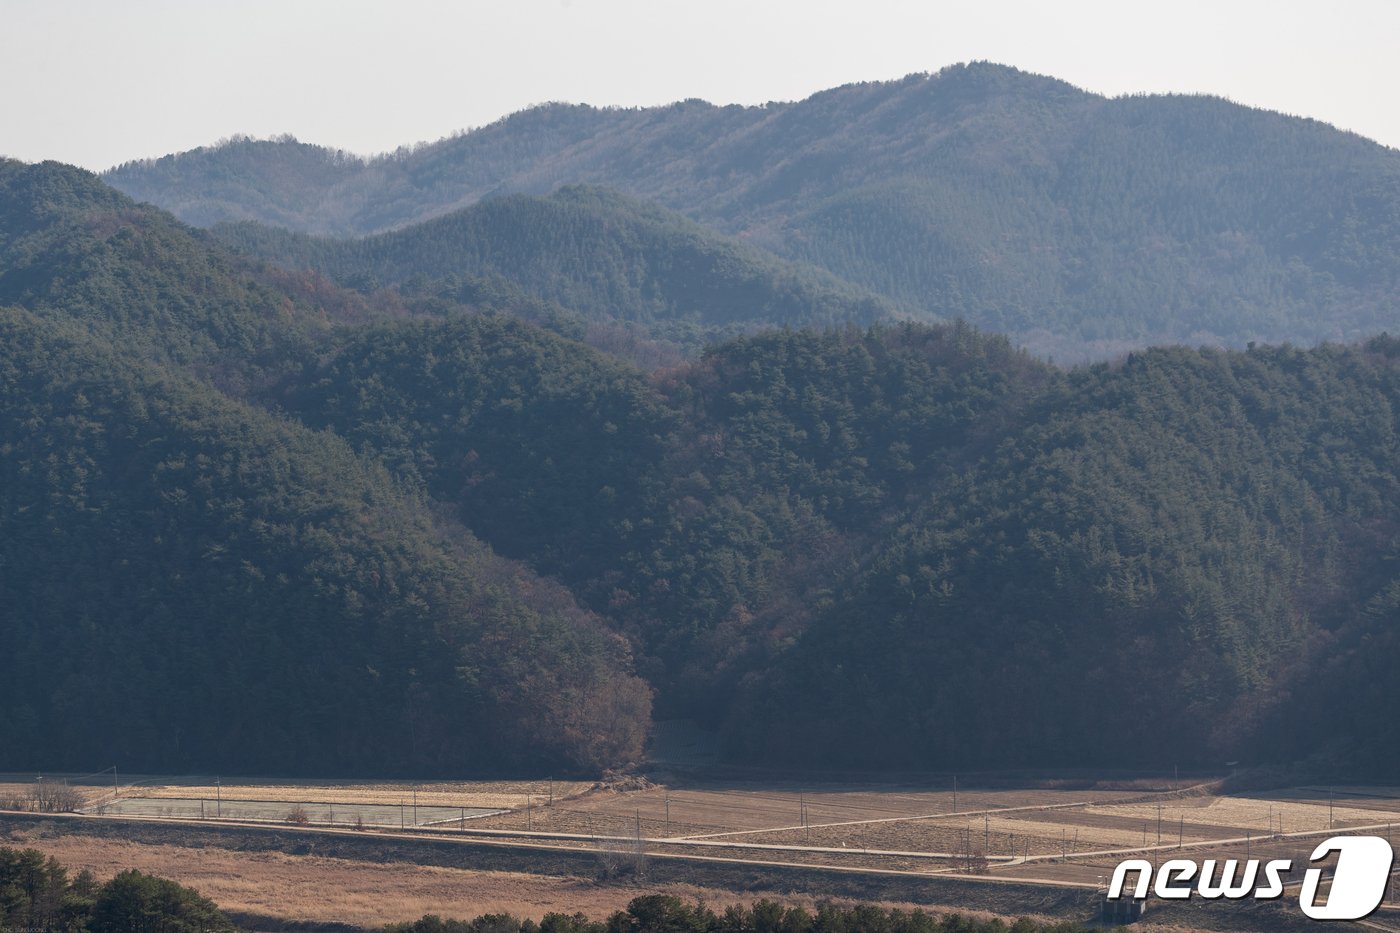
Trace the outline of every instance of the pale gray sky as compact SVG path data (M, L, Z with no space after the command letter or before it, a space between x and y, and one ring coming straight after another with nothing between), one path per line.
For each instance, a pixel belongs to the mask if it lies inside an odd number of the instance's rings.
M1245 104L1315 117L1399 148L1400 2L1381 0L1310 2L1241 0L966 2L833 2L829 0L463 0L395 0L0 0L0 153L31 161L52 158L100 170L125 160L193 148L239 132L258 136L291 133L302 140L371 154L483 124L532 104L551 100L647 106L695 96L719 103L799 99L820 89L854 81L890 79L981 58L1059 77L1099 93L1176 91L1215 93Z

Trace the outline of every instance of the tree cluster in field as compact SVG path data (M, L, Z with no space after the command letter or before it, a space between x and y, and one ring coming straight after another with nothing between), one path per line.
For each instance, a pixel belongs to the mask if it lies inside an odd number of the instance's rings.
M735 905L718 912L702 904L688 904L670 895L644 895L632 900L625 911L618 911L605 921L589 920L584 914L549 913L541 921L521 920L507 914L487 914L468 921L444 919L432 914L412 923L393 924L385 928L385 933L1076 933L1086 928L1074 922L1040 923L1023 918L1009 925L998 919L980 920L957 914L939 916L919 910L907 911L876 906L824 904L812 911L762 899L747 907Z
M646 371L510 311L511 293L495 292L500 311L345 291L313 273L277 271L67 168L2 162L0 182L0 301L0 374L0 745L47 769L132 760L159 770L483 774L530 768L585 771L636 761L653 715L696 718L721 730L730 754L746 762L854 767L1156 766L1325 753L1388 768L1400 743L1385 710L1397 684L1400 344L1386 336L1347 346L1152 350L1065 372L961 323L766 331L715 344L696 359Z
M795 103L718 107L696 101L636 110L547 104L433 145L366 162L292 141L245 140L116 168L104 177L119 188L198 224L253 221L320 234L365 235L427 223L398 233L312 252L349 278L438 280L457 253L464 269L505 269L545 295L636 320L673 306L692 316L650 324L678 338L710 318L667 289L692 280L696 257L754 264L752 245L824 270L890 304L1004 333L1065 359L1093 359L1147 343L1354 340L1397 325L1393 299L1400 248L1400 157L1392 150L1317 122L1254 110L1215 98L1188 96L1102 98L1057 81L982 62L890 82L847 85ZM634 205L580 213L589 193L556 199L500 198L464 215L440 216L489 197L542 193L579 183L613 188L683 213L741 242L700 241L669 219L661 251L652 242L660 215ZM823 323L833 313L866 313L867 303L827 299L807 312L771 299L745 305L753 323ZM779 285L807 278L822 297L821 278L768 264ZM668 259L680 261L677 279L650 274ZM764 295L748 276L746 301Z
M25 791L12 791L0 797L0 809L25 812L50 813L74 812L86 804L85 795L76 788L69 785L66 780L45 782L38 780Z
M37 930L68 933L233 933L237 928L213 903L189 888L133 870L122 872L101 885L86 870L71 878L60 862L35 850L0 847L0 928L10 930Z

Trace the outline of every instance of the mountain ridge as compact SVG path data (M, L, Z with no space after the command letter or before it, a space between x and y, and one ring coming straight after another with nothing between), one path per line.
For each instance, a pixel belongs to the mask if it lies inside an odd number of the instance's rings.
M787 259L805 262L930 319L963 319L1061 360L1097 360L1144 345L1184 342L1239 347L1255 342L1354 340L1400 326L1395 269L1400 266L1400 153L1315 121L1255 110L1212 97L1172 95L1107 98L1003 66L978 63L896 81L846 85L799 101L760 107L719 107L694 101L634 111L554 104L514 115L482 129L357 167L350 178L335 168L309 198L319 206L299 218L266 214L266 222L349 235L402 227L502 194L547 195L566 184L600 185L651 201ZM278 176L277 146L257 143L260 160L214 150L115 169L105 179L202 222L246 217Z

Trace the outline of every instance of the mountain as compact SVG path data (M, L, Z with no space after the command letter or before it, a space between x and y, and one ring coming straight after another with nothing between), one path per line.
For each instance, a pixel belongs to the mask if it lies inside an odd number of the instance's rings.
M544 198L519 195L489 199L469 208L390 233L358 239L311 237L253 223L217 226L213 232L227 244L285 267L314 270L366 293L391 286L408 295L474 301L483 282L501 282L590 321L618 322L691 349L758 327L861 325L901 316L901 310L885 298L857 289L814 267L778 259L766 251L710 231L673 212L602 189L573 186Z
M559 587L492 553L465 529L440 521L416 493L334 436L262 410L236 394L292 373L329 325L324 312L199 233L69 167L3 163L0 288L5 300L30 307L0 309L0 745L46 767L77 768L117 759L165 770L490 773L540 766L589 771L637 759L649 723L650 689L631 675L629 648Z
M1395 685L1400 539L1400 343L1384 335L1349 345L1159 348L1067 371L966 324L903 321L748 333L649 371L518 315L506 290L493 310L403 293L351 292L302 267L274 268L66 166L0 163L0 295L0 407L0 746L63 768L119 758L157 769L451 773L609 767L635 761L653 713L700 719L721 731L733 761L786 767L919 768L1202 765L1223 760L1325 758L1376 771L1398 763L1386 698ZM589 188L542 200L504 198L503 215L634 218L646 210ZM714 241L656 213L660 243ZM667 279L660 248L625 269ZM346 245L286 237L295 248L335 255ZM442 228L493 217L491 200ZM392 274L411 255L367 254Z
M548 104L450 139L366 161L292 142L239 142L115 168L104 177L133 196L169 207L195 223L253 220L316 233L360 235L409 225L503 193L545 194L570 183L601 185L660 203L720 232L819 267L899 305L942 319L961 318L1063 359L1102 358L1131 347L1167 342L1212 343L1351 341L1394 326L1400 234L1400 153L1324 125L1204 97L1140 96L1109 99L995 64L973 64L895 81L844 86L795 103L718 107L697 100L637 111Z

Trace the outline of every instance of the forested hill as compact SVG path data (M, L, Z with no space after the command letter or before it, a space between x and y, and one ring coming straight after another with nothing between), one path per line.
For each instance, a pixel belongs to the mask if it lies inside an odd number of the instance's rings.
M313 237L255 223L220 225L213 230L223 242L291 269L313 269L365 293L392 286L410 296L470 300L482 282L503 282L591 321L621 321L649 335L698 351L704 344L760 327L862 325L902 315L891 301L856 288L813 266L783 260L734 238L714 233L674 212L603 189L574 186L544 198L519 195L491 199L446 216L391 233L359 239Z
M450 773L596 769L635 761L652 713L703 719L722 731L734 761L792 767L1164 766L1321 757L1361 768L1400 765L1391 700L1399 686L1400 344L1384 335L1348 346L1151 350L1085 369L1058 369L966 324L896 323L762 332L723 342L687 363L646 371L514 315L443 302L429 316L261 264L69 167L0 163L0 295L16 307L0 311L0 754L18 767L83 767L120 758L138 768Z
M664 712L722 723L738 760L818 766L1073 765L1333 754L1392 762L1384 716L1354 714L1364 730L1328 718L1352 683L1379 697L1393 688L1398 496L1400 353L1387 337L1354 349L1156 350L1115 365L1062 374L966 328L907 325L841 334L773 333L718 346L701 361L643 381L516 321L481 318L386 325L348 335L308 384L277 401L313 424L340 432L425 487L495 547L560 579L634 642Z
M1147 96L1108 99L1010 68L979 63L891 82L848 85L794 103L717 107L696 100L638 111L549 104L463 135L366 162L296 143L242 141L113 169L109 182L199 224L248 219L317 233L362 234L402 226L505 192L544 194L571 183L599 184L662 203L722 232L814 264L890 299L944 319L959 317L1063 359L1110 356L1115 350L1160 342L1214 343L1351 340L1397 325L1395 303L1400 253L1400 154L1328 126L1203 97Z
M0 305L20 305L46 317L78 322L104 340L122 342L146 356L182 363L243 369L285 352L325 324L321 310L261 282L253 267L202 232L188 228L163 211L131 201L86 172L52 162L33 165L0 159Z
M332 312L357 301L326 286L322 305L155 209L139 206L70 166L0 163L0 299L25 308L0 308L0 750L10 766L80 769L115 759L152 769L297 772L498 773L535 768L594 770L636 759L649 724L650 689L632 675L629 647L559 587L492 553L464 528L444 525L415 491L337 438L267 412L229 394L291 377L331 326Z

